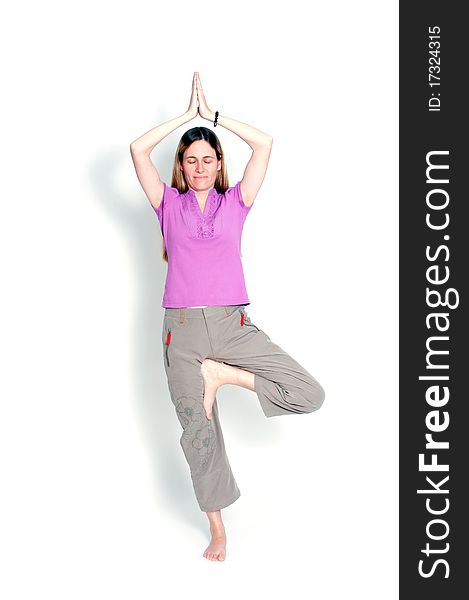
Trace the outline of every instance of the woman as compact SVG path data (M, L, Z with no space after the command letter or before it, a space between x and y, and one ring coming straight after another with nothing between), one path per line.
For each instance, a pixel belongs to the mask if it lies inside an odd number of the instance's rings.
M226 536L220 511L239 498L240 494L226 455L216 402L216 391L224 384L238 385L256 393L265 416L308 413L318 409L324 401L324 389L307 371L251 322L245 307L250 303L247 295L240 256L240 245L243 225L264 179L272 146L272 137L255 128L213 112L208 107L199 76L194 73L189 107L186 113L147 132L131 144L131 154L139 180L160 221L164 248L163 258L169 262L162 305L165 309L162 336L164 363L171 398L183 430L180 442L189 465L195 494L201 510L207 513L212 538L203 555L209 560L224 560L226 555ZM151 151L167 134L198 115L237 134L253 149L241 182L229 188L224 155L219 140L211 129L199 126L189 130L181 137L174 161L171 188L162 182L150 158Z

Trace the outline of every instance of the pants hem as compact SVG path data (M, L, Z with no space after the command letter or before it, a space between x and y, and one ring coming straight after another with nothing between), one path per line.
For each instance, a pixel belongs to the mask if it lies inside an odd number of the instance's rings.
M275 407L266 397L263 391L263 382L262 377L255 373L254 374L254 387L260 403L261 408L265 416L269 418L276 416L280 416L288 414L292 414L292 412L285 409L281 407Z
M215 508L204 508L200 507L203 512L214 512L225 508L229 506L239 499L239 498L241 494L238 490L238 492L235 497L230 500L227 502L223 503Z

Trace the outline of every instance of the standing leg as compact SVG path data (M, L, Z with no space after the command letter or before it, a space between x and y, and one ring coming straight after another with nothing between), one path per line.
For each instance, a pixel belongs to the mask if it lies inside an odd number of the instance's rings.
M182 314L177 310L167 308L163 325L163 337L164 361L171 398L176 409L176 413L183 429L181 437L181 445L189 465L196 497L202 511L206 512L210 525L211 541L202 555L209 560L224 561L226 556L226 536L221 514L221 509L231 504L241 495L232 473L226 453L215 396L212 419L207 419L202 405L204 388L201 365L206 356L211 355L212 351L203 313L200 309L187 310Z
M171 399L175 407L176 413L183 430L180 439L180 443L189 466L195 493L200 509L205 512L215 512L231 504L240 497L240 492L233 475L226 452L216 401L213 405L213 419L207 419L203 406L204 381L201 372L201 364L210 353L210 347L203 318L186 316L190 311L186 310L182 321L176 316L166 316L174 313L167 310L163 325L163 340L166 372Z

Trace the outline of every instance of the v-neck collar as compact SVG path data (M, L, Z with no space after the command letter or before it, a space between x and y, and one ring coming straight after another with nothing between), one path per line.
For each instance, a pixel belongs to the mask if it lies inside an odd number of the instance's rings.
M212 196L219 194L214 187L210 189L206 199L203 212L201 209L196 196L195 192L190 188L188 188L187 194L194 204L198 213L201 218L205 219L206 215L207 205Z

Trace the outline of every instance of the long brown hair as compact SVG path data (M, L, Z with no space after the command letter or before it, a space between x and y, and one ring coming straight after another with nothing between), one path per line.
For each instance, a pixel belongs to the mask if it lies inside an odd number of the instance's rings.
M173 165L171 187L177 188L180 193L185 193L189 189L183 172L180 167L182 164L184 152L193 142L201 140L207 141L214 150L216 154L217 160L221 161L221 167L217 174L214 187L218 193L223 193L228 189L229 184L224 155L220 142L218 138L213 131L205 127L194 127L185 132L181 138L176 151ZM168 257L163 238L162 248L163 252L162 257L164 261L168 262Z

